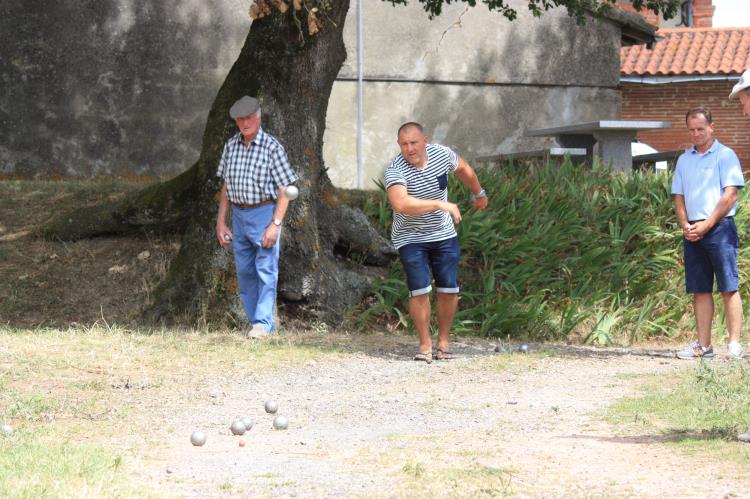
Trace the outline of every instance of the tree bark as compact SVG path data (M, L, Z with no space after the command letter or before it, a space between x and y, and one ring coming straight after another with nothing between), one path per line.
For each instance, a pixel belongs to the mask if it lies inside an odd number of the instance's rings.
M204 134L200 158L189 170L169 181L149 187L114 206L101 206L66 215L48 227L44 235L68 240L153 229L182 231L183 235L180 251L171 264L169 274L156 291L154 303L146 313L151 320L201 322L245 321L237 295L232 252L220 248L215 239L214 230L217 213L217 195L222 183L215 175L224 142L237 131L228 114L229 107L242 95L257 96L261 102L263 128L280 140L299 175L300 197L290 204L283 231L279 294L287 300L307 302L325 320L338 320L347 308L359 302L366 291L373 271L343 256L354 252L364 264L383 265L397 254L392 246L377 233L362 213L344 205L326 173L322 155L322 147L328 101L334 81L346 57L342 35L349 0L333 0L316 15L323 28L313 36L308 35L308 20L306 11L275 12L254 22L242 50L220 89L209 114Z

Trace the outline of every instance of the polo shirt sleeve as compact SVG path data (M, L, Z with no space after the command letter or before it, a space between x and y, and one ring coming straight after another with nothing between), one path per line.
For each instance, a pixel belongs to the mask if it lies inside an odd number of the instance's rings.
M684 195L684 190L682 180L682 169L683 171L682 162L682 155L678 159L673 176L672 181L671 194Z
M738 158L735 152L728 148L720 150L718 161L721 185L722 189L728 186L735 186L739 188L744 187L744 178L741 166Z
M385 185L386 189L394 185L402 185L407 186L407 182L405 177L400 169L399 170L393 161L387 168L385 172L384 177Z
M271 170L271 176L277 188L294 183L299 178L291 166L285 151L283 147L279 145L271 150L271 155L273 168Z

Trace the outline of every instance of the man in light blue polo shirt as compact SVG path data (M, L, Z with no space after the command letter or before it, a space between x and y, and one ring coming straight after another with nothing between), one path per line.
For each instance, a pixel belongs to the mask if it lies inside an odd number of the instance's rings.
M744 186L743 174L737 155L712 137L715 129L710 111L704 108L693 108L686 115L686 122L693 146L679 157L672 183L676 216L684 236L684 254L686 290L694 295L694 306L697 328L697 340L676 355L681 359L712 358L714 354L711 338L711 327L714 314L713 290L715 277L717 290L723 297L729 339L729 355L740 358L743 352L739 342L742 319L742 306L739 291L739 280L737 258L739 241L733 217L735 213L738 190Z

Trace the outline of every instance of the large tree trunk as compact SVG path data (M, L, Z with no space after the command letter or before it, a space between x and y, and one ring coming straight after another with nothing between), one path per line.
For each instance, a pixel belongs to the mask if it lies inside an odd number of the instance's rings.
M172 180L149 187L116 206L102 206L66 215L48 227L45 236L72 239L152 229L182 231L182 245L165 280L156 292L154 305L147 312L151 319L203 321L244 320L238 298L232 252L219 248L214 235L220 180L215 175L223 144L237 130L227 111L233 102L243 95L257 96L261 102L264 128L279 139L300 176L300 197L291 203L282 237L282 254L279 293L286 300L306 302L324 318L335 319L363 296L372 273L341 256L353 252L366 264L382 265L395 255L392 246L377 234L362 213L343 205L325 170L322 155L323 136L328 102L334 80L346 56L342 35L349 0L336 0L326 3L330 8L317 14L323 29L310 37L306 12L276 12L254 22L239 56L218 93L208 117L200 158L189 170Z

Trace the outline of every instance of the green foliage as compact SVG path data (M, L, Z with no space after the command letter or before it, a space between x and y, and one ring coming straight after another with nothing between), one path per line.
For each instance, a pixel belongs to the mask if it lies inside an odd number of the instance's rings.
M58 440L51 436L40 436L19 430L13 437L0 440L0 496L5 497L31 498L78 497L148 497L152 495L128 483L127 476L123 469L123 458L97 446Z
M568 15L576 19L579 23L583 23L588 12L600 16L614 8L615 0L527 0L527 8L533 15L538 17L552 8L563 7L567 9ZM650 9L657 13L662 13L665 18L669 19L675 16L682 2L681 0L633 0L631 5L638 10L645 8ZM461 1L472 7L476 6L477 0L418 0L431 18L441 14L443 5ZM517 18L517 10L510 5L508 0L480 0L488 9L499 13L511 21ZM407 4L409 0L388 0L394 5Z
M747 402L750 398L750 386L747 382L750 371L750 365L743 361L733 361L728 365L718 367L704 362L700 364L695 377L696 381L694 388L696 402L694 407L700 423L699 429L721 434L726 437L733 438L737 433L741 433L750 428L750 407Z
M750 384L746 382L750 374L750 364L746 361L734 360L728 363L699 362L696 368L666 377L661 375L652 379L645 387L645 392L642 396L620 400L608 410L607 419L618 424L637 424L660 429L662 433L679 442L688 442L697 438L735 441L737 434L746 432L750 425L750 406L746 403L750 398ZM749 462L745 453L744 462Z
M457 228L463 251L459 274L462 294L454 328L457 332L477 332L484 335L559 339L575 334L592 343L632 342L655 336L670 336L682 328L690 328L689 297L684 293L682 262L681 233L675 222L669 176L647 173L613 174L606 168L585 169L566 163L561 166L534 167L522 164L514 168L479 169L478 174L491 199L488 209L479 213L470 208L468 190L452 177L450 187L451 198L460 204L464 218ZM357 317L361 325L377 320L406 325L402 310L407 310L405 281L401 265L397 263L389 276L373 285L374 297ZM368 215L390 221L391 213L380 205L370 204ZM748 251L742 249L740 269L747 269ZM736 220L741 234L746 220L741 210Z

